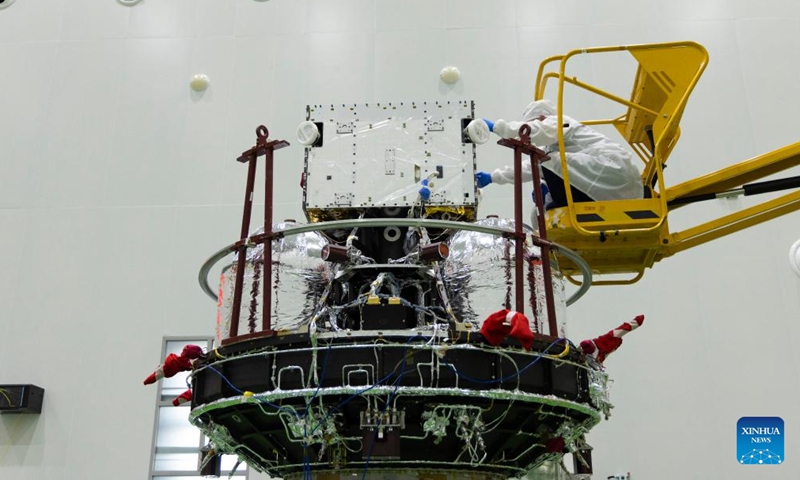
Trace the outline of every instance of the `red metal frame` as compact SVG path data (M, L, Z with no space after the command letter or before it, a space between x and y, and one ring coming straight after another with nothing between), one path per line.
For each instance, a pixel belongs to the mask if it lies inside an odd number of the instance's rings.
M245 195L244 208L240 233L240 239L235 246L238 251L237 269L234 289L233 308L229 332L229 340L238 336L242 295L248 240L264 244L263 293L262 316L263 314L262 334L271 335L271 301L272 279L270 268L272 261L271 243L273 235L272 227L273 209L273 169L274 151L291 145L284 140L269 140L269 132L265 126L261 125L256 130L257 139L256 145L245 151L237 159L238 163L248 163L248 172ZM265 155L265 192L264 233L256 238L248 239L251 218L257 159L260 155ZM251 331L250 335L258 333Z
M541 180L538 167L541 160L549 158L545 152L530 144L530 125L524 124L518 131L520 139L501 139L497 144L514 149L514 197L515 247L515 310L524 314L524 285L523 281L524 251L525 236L522 227L522 217L523 213L522 200L522 153L528 154L530 158L534 191L540 191L539 187ZM550 335L558 338L558 332L552 287L550 252L550 242L546 241L546 230L543 201L540 194L534 195L537 212L538 236L546 242L532 241L541 247L541 251L548 319L548 326Z

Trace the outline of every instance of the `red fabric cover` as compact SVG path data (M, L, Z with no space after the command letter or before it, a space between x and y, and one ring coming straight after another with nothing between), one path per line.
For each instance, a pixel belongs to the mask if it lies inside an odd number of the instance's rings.
M622 343L622 339L614 336L610 332L594 339L593 341L598 351L597 357L598 361L603 362L607 356L619 348Z
M192 398L192 393L191 389L187 389L187 390L174 399L173 399L172 403L174 406L178 406L185 403L190 402L191 402Z
M523 315L515 311L512 320L512 325L510 335L518 340L525 350L530 350L532 346L534 338L534 334L531 332L528 319Z
M481 328L481 333L491 345L497 345L501 344L504 338L509 335L517 339L526 350L530 350L534 339L534 335L531 331L527 317L517 312L504 309L489 315L485 320Z
M199 358L204 354L202 348L196 345L186 345L183 349L180 356L192 360Z
M579 343L584 353L593 356L601 363L612 353L620 347L622 343L622 337L631 331L639 327L644 322L644 315L638 315L633 320L622 324L616 328L602 335L591 340L585 340Z
M155 383L158 379L157 375L158 371L156 371L148 376L144 381L142 384L147 385Z
M173 354L169 354L163 365L163 373L164 377L169 378L182 371L187 371L191 369L191 359Z
M175 354L169 354L164 363L157 368L156 371L147 377L144 382L145 385L151 384L162 378L169 378L182 371L187 371L191 369L191 360Z
M491 345L499 345L502 341L511 331L511 325L505 325L506 316L509 311L505 309L496 312L492 313L485 319L481 328L481 333Z

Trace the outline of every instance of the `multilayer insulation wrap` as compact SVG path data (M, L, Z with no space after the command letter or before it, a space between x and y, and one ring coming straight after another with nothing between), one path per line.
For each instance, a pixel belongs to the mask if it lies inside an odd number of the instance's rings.
M449 241L450 255L444 265L444 277L451 304L457 317L466 322L472 322L479 327L488 315L510 305L514 310L514 266L516 261L514 242L501 236L465 230L455 234ZM526 242L524 253L525 289L525 314L530 320L532 332L550 333L546 327L548 323L543 269L540 248ZM559 329L558 335L565 336L566 308L563 277L560 275L555 257L551 255L552 278L557 321ZM514 221L509 219L487 218L474 223L481 225L514 231ZM533 232L526 224L525 231L529 234Z
M330 279L328 265L321 258L321 251L327 241L315 231L296 235L289 235L272 241L272 264L269 270L272 277L271 328L277 331L288 331L295 330L308 323L318 305L323 292ZM261 331L263 299L264 252L262 244L247 250L239 325L239 335ZM232 255L230 264L224 268L220 280L217 333L218 339L228 338L232 311L238 255ZM273 231L280 231L300 224L288 220L273 225ZM263 233L263 227L252 234Z

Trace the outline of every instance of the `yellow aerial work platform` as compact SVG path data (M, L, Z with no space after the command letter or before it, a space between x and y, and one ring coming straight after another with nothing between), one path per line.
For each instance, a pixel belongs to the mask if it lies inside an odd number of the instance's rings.
M574 250L585 259L595 274L622 274L623 279L594 281L594 285L634 283L642 277L644 270L663 258L675 253L788 213L800 208L800 190L680 232L670 232L667 219L670 210L696 201L736 194L751 194L795 188L800 184L800 177L750 185L746 183L800 164L800 142L785 147L669 188L664 181L663 169L680 136L679 124L690 95L708 63L708 54L704 47L694 42L667 43L580 49L545 59L540 65L537 77L535 99L544 99L549 79L557 82L558 125L564 125L562 116L565 85L572 85L615 102L624 108L624 114L614 118L581 122L588 125L613 125L643 163L642 178L648 198L574 203L569 186L569 172L564 151L564 133L559 131L559 146L568 206L546 211L547 238ZM630 53L638 64L630 98L625 99L569 75L567 68L570 59L579 55L599 55L620 51ZM575 282L581 270L567 259L562 259L560 266L566 277Z

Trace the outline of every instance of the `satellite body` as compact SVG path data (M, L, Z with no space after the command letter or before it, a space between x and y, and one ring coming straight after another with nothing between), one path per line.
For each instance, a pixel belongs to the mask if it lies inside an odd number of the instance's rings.
M454 478L478 480L521 476L572 451L580 461L576 471L591 471L583 436L609 411L605 372L563 335L563 330L544 333L550 311L564 312L563 285L556 266L548 282L542 264L551 260L526 234L515 237L515 222L496 218L477 220L479 193L475 186L476 148L462 132L474 116L472 101L308 106L302 204L309 223L282 222L233 245L237 260L224 268L219 291L219 348L196 364L192 377L192 422L205 432L217 452L234 454L254 468L282 478ZM491 339L482 334L484 319L496 312L508 312L508 332L522 326L534 335L533 342L522 341L512 333ZM525 312L513 312L514 270L520 263L524 270ZM553 296L560 307L548 310L543 290L555 283L561 294ZM525 241L524 248L516 249L515 241ZM505 328L503 317L495 327Z

